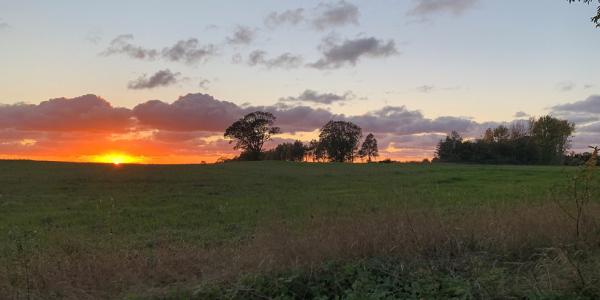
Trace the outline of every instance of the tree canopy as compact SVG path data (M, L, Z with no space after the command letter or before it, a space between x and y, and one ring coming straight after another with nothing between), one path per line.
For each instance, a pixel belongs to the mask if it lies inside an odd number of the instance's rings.
M570 138L575 130L575 124L571 122L550 116L544 116L537 119L533 118L515 122L509 127L501 125L494 129L489 128L482 139L468 140L463 140L458 132L454 131L438 143L436 150L436 157L442 162L478 163L499 164L561 164L565 159L566 152L571 146Z
M377 138L376 140L371 132L365 139L365 140L361 146L361 148L359 151L359 155L362 159L362 157L367 157L367 162L370 163L371 161L371 157L378 157L379 155L377 144Z
M321 128L319 138L320 138L319 143L326 153L326 157L332 162L336 162L353 161L354 155L358 148L359 141L362 136L362 129L358 126L350 122L340 121L329 121L325 126Z
M238 150L241 149L243 151L239 158L245 158L242 160L260 160L263 144L277 134L281 134L281 128L273 126L274 122L277 119L269 112L256 111L245 116L232 124L226 131L223 138L230 139L232 140L228 143L236 143L234 150Z
M598 6L596 16L591 17L591 21L596 24L596 27L600 27L600 6ZM567 0L570 2L568 3L577 2L583 2L587 4L590 4L594 2L593 0ZM600 4L600 0L598 1Z

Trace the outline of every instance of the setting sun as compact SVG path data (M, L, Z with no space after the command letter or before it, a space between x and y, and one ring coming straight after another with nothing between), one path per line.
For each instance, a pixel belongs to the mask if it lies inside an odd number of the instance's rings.
M97 156L94 160L97 162L108 163L112 163L116 165L128 163L139 163L143 162L143 158L141 157L134 157L125 155L115 154L111 154L109 155L101 156Z

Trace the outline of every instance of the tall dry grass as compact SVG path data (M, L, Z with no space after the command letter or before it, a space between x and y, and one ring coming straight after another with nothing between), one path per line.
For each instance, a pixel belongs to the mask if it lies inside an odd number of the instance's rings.
M537 204L506 205L501 207L471 206L452 206L436 209L407 206L334 218L313 216L293 231L283 218L266 218L255 230L253 238L246 242L210 248L169 243L167 237L151 252L135 249L113 249L108 245L73 239L65 232L56 232L53 237L54 242L43 251L33 254L19 253L18 248L11 257L2 257L0 269L0 299L110 299L121 298L130 293L144 294L150 291L158 292L175 287L189 287L204 283L231 283L241 274L256 274L309 264L317 265L326 260L355 260L367 257L390 257L407 266L406 271L420 269L433 274L442 273L457 276L476 267L474 261L480 262L480 268L503 268L518 278L510 288L539 289L569 289L575 284L584 289L597 291L600 274L599 230L600 204L589 204L586 208L586 216L579 239L575 234L575 224L554 204Z

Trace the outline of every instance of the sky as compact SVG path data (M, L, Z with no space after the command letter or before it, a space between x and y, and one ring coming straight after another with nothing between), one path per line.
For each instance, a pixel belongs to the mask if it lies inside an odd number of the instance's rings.
M575 122L576 132L571 150L582 153L590 145L600 145L600 61L596 52L600 47L600 29L590 22L597 6L558 0L454 0L298 1L248 0L216 1L58 1L0 0L0 159L25 159L71 161L159 163L183 163L214 162L220 157L232 157L239 154L223 136L226 128L245 114L259 110L271 112L284 133L264 145L267 150L280 143L318 138L318 130L330 120L352 121L363 129L363 137L372 132L378 141L380 157L406 161L433 157L437 142L453 129L466 138L481 138L486 129L532 117L550 115Z

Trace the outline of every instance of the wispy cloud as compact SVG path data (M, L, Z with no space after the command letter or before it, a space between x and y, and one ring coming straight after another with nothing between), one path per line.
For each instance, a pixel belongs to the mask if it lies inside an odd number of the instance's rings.
M415 5L412 9L408 11L408 15L418 16L424 18L426 18L432 15L443 13L451 13L455 16L461 16L467 11L476 7L476 5L482 0L416 0Z
M250 29L250 27L246 26L238 25L235 30L232 37L226 37L227 43L237 45L247 45L252 43L256 37L256 30Z
M565 92L573 90L576 86L572 81L566 81L564 82L558 83L555 87L555 89L560 91Z
M282 13L272 12L264 19L264 24L269 28L273 29L285 24L294 25L304 24L311 28L318 31L323 31L331 28L342 27L348 25L359 25L358 17L361 15L357 6L343 0L335 2L322 2L312 9L309 16L305 16L306 10L302 8L298 8L286 11Z
M329 104L338 103L342 104L345 102L352 100L356 98L355 94L350 91L340 95L332 93L319 93L313 90L307 89L302 94L297 97L290 96L286 98L280 98L279 101L288 102L307 102L319 104Z
M250 66L261 66L267 69L290 69L299 67L303 61L303 57L300 55L296 55L289 53L284 53L274 58L268 58L268 52L261 50L255 50L249 54L247 59L246 64ZM232 63L243 63L242 55L238 53L232 57Z
M128 89L138 90L145 89L152 89L158 87L165 87L173 85L178 83L178 78L181 74L179 72L173 73L168 69L164 70L161 70L156 73L148 78L146 74L142 75L137 79L128 83Z
M530 117L530 115L522 111L519 111L515 113L514 118L521 118Z
M322 58L315 62L306 66L319 69L335 69L349 65L354 67L362 56L377 58L378 57L388 57L398 54L394 40L389 40L385 42L374 37L364 38L360 38L352 40L345 40L341 43L337 43L335 37L327 36L319 47L322 53Z
M134 39L133 34L120 35L111 42L106 50L100 53L101 56L109 56L118 54L122 54L134 59L147 60L151 61L156 59L161 58L167 61L182 62L190 65L194 65L217 54L218 50L216 46L212 44L204 45L200 45L196 38L190 38L187 40L181 40L171 47L165 47L160 51L156 49L146 49L142 47L131 44L130 41Z
M199 87L206 91L207 89L208 91L208 84L210 84L210 80L206 79L202 79L199 83Z

